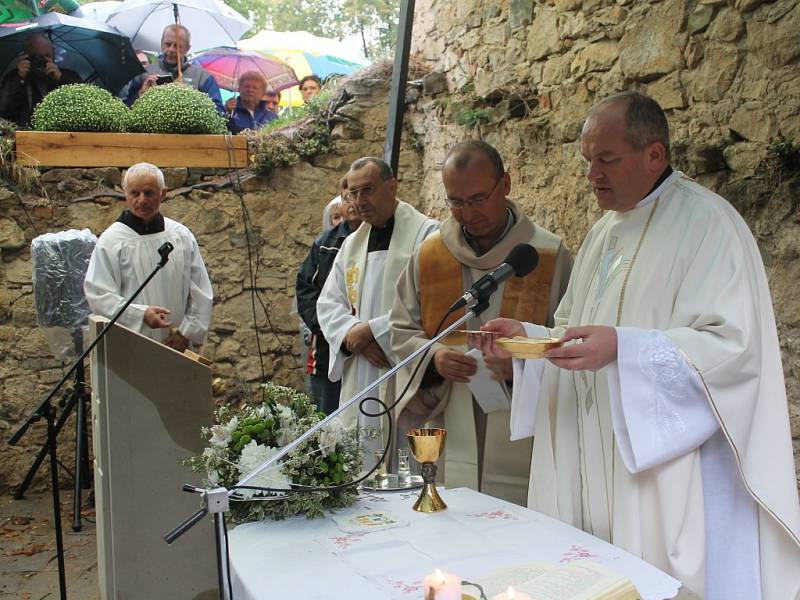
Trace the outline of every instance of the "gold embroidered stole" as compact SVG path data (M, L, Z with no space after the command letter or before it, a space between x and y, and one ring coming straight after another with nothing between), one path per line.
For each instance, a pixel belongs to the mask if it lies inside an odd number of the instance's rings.
M440 235L437 231L423 242L419 256L421 317L424 330L429 338L434 337L436 328L449 307L465 292L462 274L462 265L446 246ZM506 282L499 316L539 324L546 324L549 309L551 284L555 269L557 250L537 248L539 258L538 267L525 277L513 277ZM462 333L453 332L443 343L450 345L464 345L467 337ZM464 308L449 315L441 329L445 328L465 314Z

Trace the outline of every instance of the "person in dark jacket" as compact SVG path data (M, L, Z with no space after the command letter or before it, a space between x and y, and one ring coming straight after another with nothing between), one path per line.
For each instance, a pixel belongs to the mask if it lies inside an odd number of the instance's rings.
M16 68L7 74L0 85L0 116L23 127L29 126L34 109L49 92L63 85L83 82L78 74L67 69L60 68L54 61L53 44L42 34L32 34L26 40L23 54L19 58Z
M312 396L319 410L328 415L338 407L341 381L333 382L328 380L329 345L322 334L317 316L316 303L325 282L329 274L339 249L347 236L360 226L361 219L354 206L347 197L347 181L345 176L340 182L341 200L341 210L344 220L337 226L323 232L316 240L298 272L296 284L296 295L299 314L312 334L308 355L307 371L310 376L310 383Z

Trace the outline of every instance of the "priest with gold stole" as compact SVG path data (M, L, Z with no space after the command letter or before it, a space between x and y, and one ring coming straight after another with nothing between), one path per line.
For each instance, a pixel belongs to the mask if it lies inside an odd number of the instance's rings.
M400 278L390 318L392 348L398 358L405 357L433 337L449 306L480 278L503 263L512 248L521 243L533 244L539 255L538 267L525 278L514 278L501 285L490 300L489 309L467 323L470 329L477 329L482 323L501 315L548 324L565 289L573 261L559 237L533 223L508 196L512 182L495 147L481 141L467 141L452 147L445 162L442 174L451 217L417 249ZM448 429L443 478L448 487L465 486L524 505L526 499L531 440L510 443L509 410L485 413L473 398L468 382L477 375L478 360L465 354L465 334L454 333L432 348L396 411L399 431L433 420ZM511 379L511 360L497 360L487 365L498 380ZM403 390L417 364L415 360L398 374L397 391ZM464 315L463 308L448 319L442 329Z
M317 302L317 314L321 329L330 346L330 355L328 375L331 381L342 381L340 403L345 402L373 382L393 363L389 340L389 314L397 280L413 251L429 234L438 228L439 223L420 213L410 205L397 199L397 181L390 166L379 158L365 157L354 161L347 174L348 196L363 220L362 226L344 241ZM374 450L384 447L381 419L358 414L359 426L377 433L367 446ZM392 381L375 391L382 401L393 401ZM375 402L366 402L366 411L375 413L379 409ZM353 406L348 415L351 422L356 420L357 406ZM374 456L365 458L365 467L374 465Z
M657 102L638 93L624 93L601 101L590 112L581 132L580 149L588 164L586 173L600 207L609 211L593 226L579 251L568 289L556 313L554 331L501 318L486 325L487 330L507 336L560 336L564 345L546 351L544 360L515 360L511 430L516 438L534 435L529 506L612 542L678 578L688 589L706 599L783 600L800 596L800 509L780 351L766 274L756 242L743 219L728 202L670 166L669 125ZM507 356L487 334L475 340L487 355Z

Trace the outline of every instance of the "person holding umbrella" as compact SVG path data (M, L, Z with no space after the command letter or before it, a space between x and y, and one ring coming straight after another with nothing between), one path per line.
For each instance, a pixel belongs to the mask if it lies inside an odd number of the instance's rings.
M17 68L6 75L0 85L0 116L24 127L29 127L34 108L49 92L63 85L82 82L81 77L73 71L60 68L54 61L53 45L43 34L33 33L26 40L23 53L19 58Z
M206 93L212 100L221 114L225 114L219 87L214 77L198 64L186 60L186 55L190 49L191 37L189 30L184 26L177 24L171 24L164 28L161 39L161 54L157 63L145 66L145 73L132 79L123 91L121 95L122 100L130 107L138 97L154 86L178 80L179 62L180 57L180 78L182 82L199 91Z

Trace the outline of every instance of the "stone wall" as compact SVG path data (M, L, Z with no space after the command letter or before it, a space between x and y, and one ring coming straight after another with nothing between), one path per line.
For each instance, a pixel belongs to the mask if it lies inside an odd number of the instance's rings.
M382 155L390 79L384 67L367 71L344 85L334 118L335 153L245 181L241 199L232 189L186 189L204 179L220 180L224 172L177 169L166 169L167 186L183 190L162 205L163 214L186 224L196 236L212 280L215 294L213 325L209 340L199 351L214 362L215 394L218 399L233 399L241 393L243 382L258 382L261 378L260 342L265 378L302 389L304 359L298 347L298 318L290 315L297 269L320 231L322 209L337 192L337 183L354 159L364 155ZM98 235L119 216L124 204L120 197L121 170L113 168L95 169L53 169L40 175L41 192L19 195L0 187L0 355L0 440L6 441L38 402L63 375L63 365L55 359L37 323L31 284L30 242L37 234L87 227ZM17 447L7 447L0 468L0 494L19 483L44 437L44 424L32 427ZM71 469L74 428L71 420L59 438L61 459ZM402 196L417 197L419 182L411 175L403 179L400 188ZM253 298L248 255L248 236L257 297ZM36 485L44 485L48 469L42 466ZM405 165L416 155L404 151L402 160Z
M743 214L757 238L768 273L781 340L796 456L800 453L800 302L795 292L800 276L798 241L800 237L800 158L779 145L784 141L800 147L800 2L793 0L513 0L417 0L413 50L433 70L423 81L410 116L414 147L420 148L424 194L420 202L432 213L443 214L440 164L452 143L471 137L482 138L498 147L512 176L512 194L537 222L564 237L573 252L600 214L583 174L585 167L576 143L585 113L595 100L622 90L635 89L653 96L666 109L671 128L674 161L678 167L727 198Z

